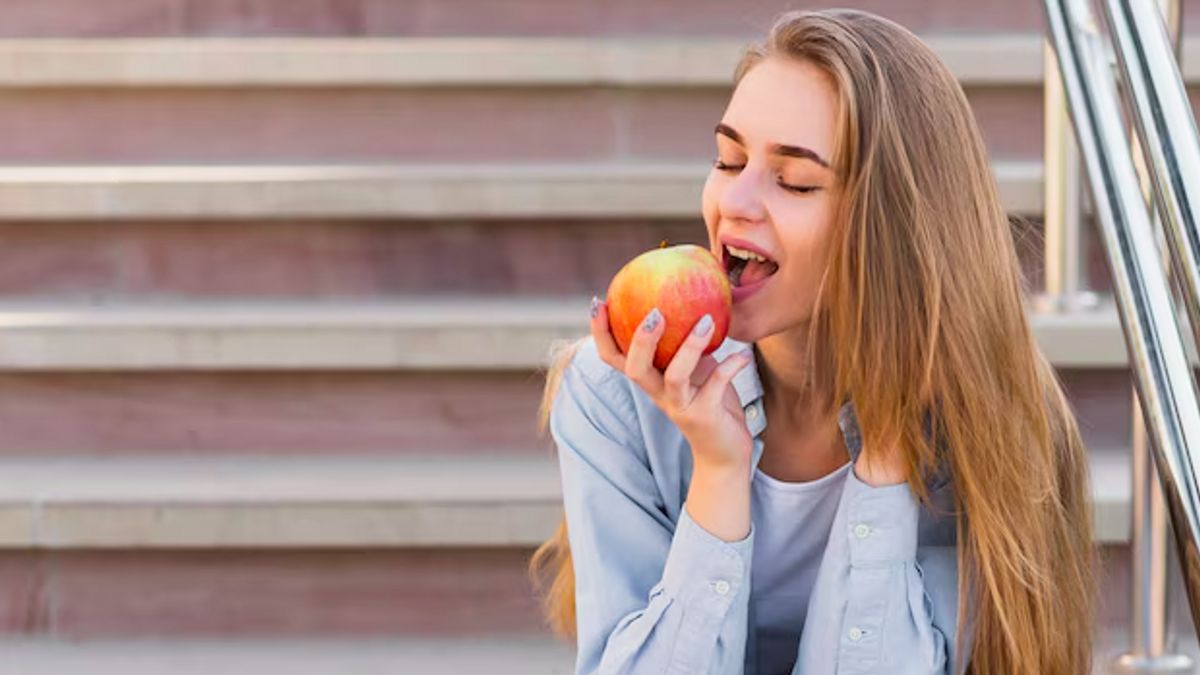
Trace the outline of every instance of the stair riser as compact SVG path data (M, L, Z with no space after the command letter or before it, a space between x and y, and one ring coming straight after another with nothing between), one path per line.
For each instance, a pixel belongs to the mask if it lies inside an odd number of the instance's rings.
M0 90L0 127L10 130L0 150L0 164L253 163L488 162L492 163L711 160L715 151L713 128L728 104L729 88L722 87L618 90L577 87L422 89L94 89ZM1028 131L1041 128L1041 89L1036 87L969 88L973 108L996 159L1040 159L1042 134Z
M514 295L588 295L602 291L620 266L639 252L653 248L664 238L674 243L701 242L705 236L698 217L688 221L579 221L575 220L399 223L387 222L91 223L0 224L0 295L46 299L111 298L115 299L176 298L381 298L400 295L465 294L510 297Z
M658 246L661 241L708 245L698 203L694 219L568 219L477 221L389 221L210 222L0 223L0 297L73 300L86 299L136 300L155 299L346 298L371 299L413 295L532 296L586 296L602 294L621 265L640 253ZM1042 287L1041 230L1037 222L1018 224L1013 233L1032 289ZM1095 286L1108 288L1101 250L1091 250Z
M0 375L0 427L5 428L0 454L72 455L161 453L196 454L261 453L287 455L360 452L434 456L549 453L548 446L536 436L535 412L541 392L537 378L531 373L461 374L354 373L316 372L308 373L217 373Z
M530 551L526 549L413 550L336 552L204 551L0 552L0 633L48 634L73 638L181 636L348 636L393 635L416 636L512 636L545 633L539 611L524 570ZM1129 556L1127 547L1104 547L1100 623L1110 629L1129 620Z
M529 554L525 549L416 549L334 552L312 551L126 551L0 552L0 633L29 633L81 638L101 637L305 635L338 636L401 635L411 636L534 635L542 632L536 604L523 570Z
M552 453L550 446L536 435L535 413L541 394L540 376L533 373L296 373L0 374L0 455L95 455L132 453L227 454L258 452L282 455L369 452L411 455L463 455ZM1077 413L1086 443L1095 448L1128 447L1130 423L1130 382L1127 370L1060 370Z

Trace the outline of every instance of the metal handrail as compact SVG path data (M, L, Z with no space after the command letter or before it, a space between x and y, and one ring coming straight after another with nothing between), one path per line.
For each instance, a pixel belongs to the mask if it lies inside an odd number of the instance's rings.
M1200 233L1197 229L1200 220L1200 138L1173 48L1162 18L1148 0L1106 0L1104 6L1128 96L1134 106L1136 127L1147 162L1156 205L1163 216L1175 275L1188 289L1183 295L1196 342L1200 345Z
M1134 374L1134 382L1158 473L1170 512L1194 623L1200 624L1200 488L1196 458L1200 457L1200 406L1166 274L1160 259L1145 198L1141 189L1121 114L1121 106L1108 45L1085 0L1045 0L1049 30L1094 201L1097 219L1112 274L1114 292ZM1157 34L1129 30L1125 40L1133 56L1144 52L1145 43L1167 40L1161 28ZM1135 0L1119 0L1124 6L1112 16L1115 25L1124 20L1120 17L1148 13L1144 2L1137 2L1141 9L1125 11ZM1177 152L1164 152L1166 178L1179 169ZM1179 76L1174 60L1149 64L1154 70L1169 69ZM1147 79L1147 87L1168 89L1155 79ZM1157 9L1150 5L1150 18L1161 22ZM1177 201L1181 195L1164 193L1163 199ZM1172 136L1168 136L1166 143L1183 143ZM1179 284L1186 293L1190 284ZM1155 95L1170 96L1169 90Z

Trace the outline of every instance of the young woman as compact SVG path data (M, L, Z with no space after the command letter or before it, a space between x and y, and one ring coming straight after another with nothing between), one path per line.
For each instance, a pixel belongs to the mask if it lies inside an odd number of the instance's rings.
M735 89L716 131L716 160L703 190L702 209L711 250L728 268L736 292L729 337L714 354L700 357L713 327L706 316L663 373L650 365L663 318L652 311L624 355L613 343L604 302L593 301L592 335L560 353L548 376L542 415L558 447L566 518L555 536L533 555L531 573L549 583L544 605L555 628L578 641L577 673L845 674L849 673L1090 673L1095 573L1086 454L1070 405L1031 333L1023 302L1027 290L980 134L959 83L925 44L896 23L860 11L784 13L763 42L747 49L735 72Z

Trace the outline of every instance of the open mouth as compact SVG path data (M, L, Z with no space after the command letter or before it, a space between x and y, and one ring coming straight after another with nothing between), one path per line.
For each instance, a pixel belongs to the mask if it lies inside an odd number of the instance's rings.
M749 286L766 279L778 271L779 265L774 261L751 251L723 245L723 264L731 283L734 287Z

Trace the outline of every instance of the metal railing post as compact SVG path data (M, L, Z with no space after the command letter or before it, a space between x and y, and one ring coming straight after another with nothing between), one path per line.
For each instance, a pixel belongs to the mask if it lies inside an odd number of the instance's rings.
M1047 41L1044 45L1044 189L1043 217L1044 229L1044 292L1036 298L1037 311L1057 313L1096 307L1100 304L1099 294L1086 289L1086 260L1082 208L1083 200L1080 156L1072 128L1054 47Z
M1133 400L1133 446L1131 456L1133 489L1132 494L1132 609L1129 650L1115 659L1114 668L1116 672L1141 674L1186 673L1194 671L1194 664L1187 655L1167 653L1167 533L1169 525L1163 490L1151 460L1148 438L1139 399L1135 390Z

